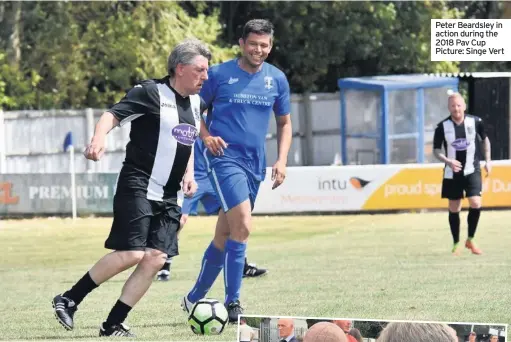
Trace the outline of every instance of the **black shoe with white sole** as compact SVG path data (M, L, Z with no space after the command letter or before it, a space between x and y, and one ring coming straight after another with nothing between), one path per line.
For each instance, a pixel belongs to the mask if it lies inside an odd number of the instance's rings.
M105 323L102 323L100 327L99 336L101 337L105 336L126 337L137 337L132 333L130 332L130 328L126 325L123 323L117 324L110 327L105 327Z
M244 268L243 277L244 278L253 278L262 276L267 274L267 269L257 267L256 264L247 263Z
M229 323L238 323L238 316L243 315L243 309L238 299L226 305L226 308L228 312L228 317Z
M74 326L74 322L73 318L76 311L77 311L77 307L74 301L68 298L61 295L56 295L52 301L52 305L54 309L54 313L55 317L60 324L67 330L72 330Z

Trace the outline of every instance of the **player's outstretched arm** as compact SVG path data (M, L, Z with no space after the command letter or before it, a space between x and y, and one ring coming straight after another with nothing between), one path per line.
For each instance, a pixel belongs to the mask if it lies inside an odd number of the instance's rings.
M484 168L485 168L487 178L491 173L491 144L489 139L488 136L486 136L483 142L484 142L484 150L485 164Z
M434 156L440 161L446 164L453 169L454 172L458 172L461 170L462 166L460 162L458 160L454 159L450 159L445 156L441 149L434 149L433 152Z
M191 197L194 195L197 190L197 185L194 178L194 144L192 147L191 153L183 179L183 184L182 188L183 190L183 194L187 197Z
M484 155L485 163L484 167L486 172L486 177L488 177L491 173L491 144L488 136L486 131L484 123L482 119L478 117L476 117L476 129L477 133L482 140L483 142L483 151Z
M119 125L119 121L112 113L108 112L104 112L98 121L95 127L95 132L90 144L87 147L84 152L85 157L90 160L97 161L101 158L104 153L105 149L105 145L106 135L115 127Z
M286 170L288 154L290 149L292 138L292 125L291 121L290 114L285 114L287 115L276 116L277 130L277 134L278 156L277 160L272 169L272 179L274 183L272 188L274 189L282 184L286 176Z
M433 155L440 161L444 163L450 167L455 172L459 172L462 167L461 163L455 159L450 159L446 156L442 150L442 146L445 142L444 133L442 124L439 124L435 130L434 134L433 143Z
M285 115L276 117L277 129L278 158L278 160L283 160L287 162L287 159L291 144L292 140L292 126L290 114Z
M200 136L206 147L212 154L218 156L223 155L224 151L228 146L222 138L217 136L212 136L209 132L203 119L201 119Z

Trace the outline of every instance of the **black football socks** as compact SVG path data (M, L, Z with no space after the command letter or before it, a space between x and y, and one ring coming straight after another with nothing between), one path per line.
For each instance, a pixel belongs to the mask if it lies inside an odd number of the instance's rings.
M468 237L470 241L474 238L478 224L480 216L481 210L480 208L469 208L469 211L467 219L468 227Z
M84 298L93 290L98 287L94 282L90 276L89 272L87 272L71 289L65 292L62 296L70 299L74 301L76 305L79 305Z

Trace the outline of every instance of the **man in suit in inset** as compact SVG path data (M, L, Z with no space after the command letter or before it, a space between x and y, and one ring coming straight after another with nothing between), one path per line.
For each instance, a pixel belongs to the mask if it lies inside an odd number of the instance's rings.
M280 318L278 321L277 326L279 334L279 342L298 342L298 341L294 334L294 323L293 319L289 318Z

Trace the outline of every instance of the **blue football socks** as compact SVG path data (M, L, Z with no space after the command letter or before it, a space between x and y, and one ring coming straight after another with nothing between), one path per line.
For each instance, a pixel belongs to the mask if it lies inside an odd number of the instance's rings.
M214 246L212 241L204 253L204 255L199 276L194 286L187 297L190 302L194 303L205 297L207 293L215 281L224 266L224 252Z
M245 263L246 243L242 243L229 239L228 239L225 245L225 256L224 275L225 291L226 295L225 304L228 304L239 299L240 292L244 268Z

